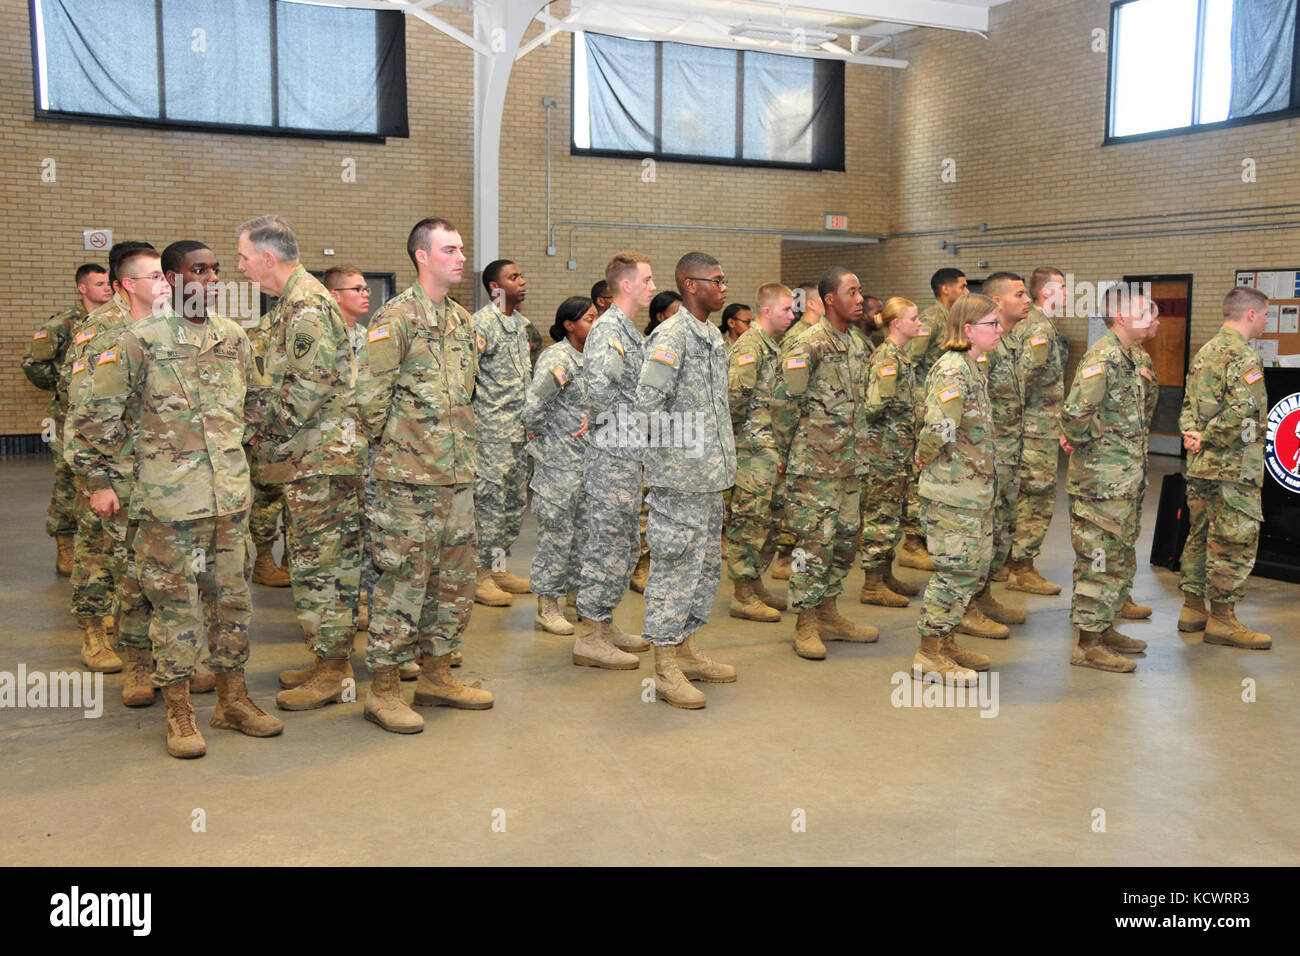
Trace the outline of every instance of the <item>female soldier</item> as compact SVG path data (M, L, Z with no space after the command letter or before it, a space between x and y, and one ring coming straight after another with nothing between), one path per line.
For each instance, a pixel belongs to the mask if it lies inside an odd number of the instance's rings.
M918 433L917 462L921 470L918 491L921 502L921 517L935 569L924 594L924 606L918 624L921 645L913 661L913 677L920 681L968 685L978 680L975 671L989 669L988 657L959 648L952 636L973 596L983 586L992 556L993 514L996 480L993 451L991 414L985 375L979 364L982 355L996 344L1001 334L998 304L983 295L970 294L956 301L946 320L945 350L930 372L925 389L924 421Z
M860 603L894 607L908 606L908 597L918 593L919 588L895 578L892 572L893 552L901 540L903 515L910 478L910 462L915 450L916 406L924 381L918 382L916 361L909 354L908 343L920 333L919 307L907 298L893 297L886 302L877 320L887 336L872 356L867 371L866 405L868 471L861 500L862 520L861 564L866 577L860 595Z
M754 316L750 306L740 303L732 303L725 308L720 319L720 329L723 339L723 343L729 352L741 336L751 326Z

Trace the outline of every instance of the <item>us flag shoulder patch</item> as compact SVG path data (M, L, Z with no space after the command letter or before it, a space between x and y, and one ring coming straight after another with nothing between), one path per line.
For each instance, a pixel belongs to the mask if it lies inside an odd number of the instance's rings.
M1264 377L1261 369L1257 368L1247 373L1244 377L1245 381L1249 384L1254 384Z
M72 368L72 373L75 374L79 373L85 369L85 359L82 358L75 361Z
M562 365L556 365L553 369L553 374L559 386L563 387L568 384L569 378L567 373Z
M385 323L384 325L371 329L368 334L368 341L372 342L384 339L389 338L391 333L391 326Z
M675 365L678 357L676 352L666 348L657 348L652 355L653 359L669 365Z
M883 366L879 369L879 375L883 377L897 376L897 369L896 365L891 364Z
M956 398L960 397L962 393L958 387L953 386L941 391L938 396L941 402L945 403Z
M1152 372L1145 366L1141 366L1138 370L1140 375L1149 381L1155 381Z
M75 337L75 341L77 344L81 344L93 338L96 334L93 329L85 329Z
M753 364L756 360L756 356L752 353L743 353L737 356L737 365L744 366L744 365Z
M624 357L626 356L625 349L620 340L616 337L611 339L611 345Z
M1031 337L1030 342L1031 346L1047 345L1048 338L1044 335L1036 335Z
M112 362L117 361L118 357L118 349L115 347L105 351L100 355L96 364L100 365Z
M922 325L920 328L917 337L927 337L931 335L931 327Z
M1103 366L1100 362L1086 367L1081 370L1081 374L1084 379L1090 378L1103 373Z
M790 370L797 369L803 369L807 367L807 356L792 356L786 359L786 368Z
M486 339L480 334L475 334L475 343L478 350L483 351L486 346Z
M49 333L48 329L40 329L34 333L33 340L40 340L48 337Z

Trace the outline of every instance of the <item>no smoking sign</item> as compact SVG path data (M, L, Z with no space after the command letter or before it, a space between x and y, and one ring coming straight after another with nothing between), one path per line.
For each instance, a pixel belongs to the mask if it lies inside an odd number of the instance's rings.
M92 251L107 251L113 243L113 235L112 230L104 229L83 229L83 236L84 249Z

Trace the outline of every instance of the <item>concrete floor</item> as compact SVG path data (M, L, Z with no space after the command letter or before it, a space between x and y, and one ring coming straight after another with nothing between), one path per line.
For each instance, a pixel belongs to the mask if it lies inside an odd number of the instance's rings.
M1296 811L1300 657L1294 637L1298 586L1254 578L1241 616L1274 636L1275 650L1253 653L1203 645L1176 632L1180 597L1174 575L1145 565L1160 477L1177 462L1155 458L1134 597L1157 608L1153 621L1126 628L1153 645L1132 676L1069 667L1068 598L1003 597L1030 614L1006 642L968 640L992 657L1000 682L999 713L988 720L973 709L894 708L891 675L911 665L917 607L889 610L856 604L861 571L850 574L846 614L882 629L875 646L832 644L827 662L806 662L791 653L792 622L753 624L728 618L725 584L700 643L740 669L737 684L706 687L708 709L693 713L641 700L641 682L651 671L603 672L571 666L568 640L534 631L529 596L507 609L476 608L466 638L463 680L480 680L498 696L492 712L425 711L426 731L412 738L387 734L362 719L360 702L287 715L284 735L264 741L206 727L215 695L195 697L209 753L195 762L165 756L163 706L127 711L120 702L121 675L106 676L104 716L93 721L67 710L0 710L0 864L1003 864L1168 865L1295 864L1300 858ZM48 459L0 461L0 671L77 669L78 635L67 609L70 585L53 572L54 545L42 532L51 468ZM272 709L278 669L306 660L287 591L257 587L249 684L256 700ZM1039 570L1056 582L1068 582L1071 559L1063 493ZM625 629L638 630L643 599L631 591L615 615ZM520 572L534 547L531 517L518 550ZM1242 702L1242 680L1255 679L1257 702ZM192 831L195 809L204 810L206 833ZM1093 831L1098 809L1105 813L1105 832ZM792 826L801 809L807 828Z

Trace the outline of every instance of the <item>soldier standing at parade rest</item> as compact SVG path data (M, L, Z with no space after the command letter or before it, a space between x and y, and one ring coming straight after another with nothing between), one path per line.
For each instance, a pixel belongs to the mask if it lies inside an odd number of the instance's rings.
M62 437L68 404L62 367L75 327L88 315L112 299L113 290L106 268L96 263L84 263L75 272L75 285L80 301L71 308L51 316L35 332L27 344L22 362L23 374L38 388L52 393L47 408L47 416L54 429L49 444L54 460L54 482L47 512L46 533L56 539L56 573L63 576L72 575L75 557L76 511L75 505L76 493L74 476L64 457Z
M1244 626L1235 616L1235 606L1241 599L1257 553L1264 468L1263 445L1268 412L1264 375L1258 354L1247 344L1262 333L1267 321L1267 298L1257 290L1237 286L1224 297L1222 328L1197 352L1188 377L1179 425L1188 453L1188 501L1191 528L1182 555L1180 586L1186 596L1178 627L1184 631L1204 630L1204 642L1250 649L1270 649L1271 637ZM1204 600L1211 601L1211 612L1207 618Z
M1123 674L1135 670L1137 663L1122 655L1144 652L1146 644L1115 631L1113 624L1131 587L1136 568L1135 548L1141 503L1138 493L1145 479L1147 428L1143 383L1133 346L1145 339L1156 318L1146 296L1125 291L1108 293L1103 304L1107 332L1084 355L1063 408L1061 447L1071 456L1066 480L1070 503L1071 537L1075 553L1071 618L1077 637L1070 664Z
M1003 331L996 302L982 295L970 294L958 299L946 315L943 336L944 353L934 365L926 383L922 424L918 433L916 459L920 472L918 494L922 502L921 516L935 570L926 587L918 628L920 646L913 660L913 678L921 681L966 686L978 680L976 672L989 669L989 657L960 647L953 636L971 600L984 584L992 556L997 475L993 450L992 417L986 378L978 360L997 343Z

